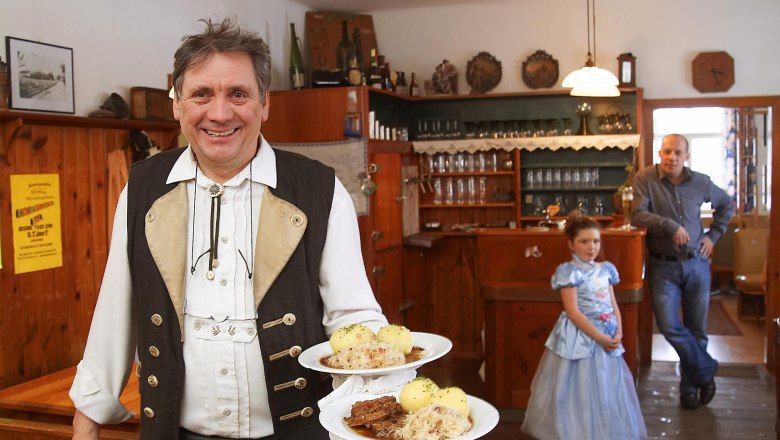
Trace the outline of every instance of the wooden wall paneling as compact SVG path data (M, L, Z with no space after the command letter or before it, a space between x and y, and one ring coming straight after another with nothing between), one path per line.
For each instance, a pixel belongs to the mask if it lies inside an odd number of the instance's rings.
M154 121L107 120L69 116L0 111L0 126L4 133L14 133L13 138L4 138L8 163L0 162L0 227L4 268L0 272L0 300L5 312L0 318L0 366L0 389L75 365L81 359L108 252L106 153L123 146L130 128L144 129L156 143L175 138L179 131L177 124ZM63 267L15 275L11 208L10 175L38 173L59 174L61 210Z

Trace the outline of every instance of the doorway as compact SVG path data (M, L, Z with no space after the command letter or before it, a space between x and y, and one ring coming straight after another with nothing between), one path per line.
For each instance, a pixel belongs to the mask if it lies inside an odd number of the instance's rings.
M771 191L773 184L780 182L780 172L772 173L771 169L777 169L780 144L780 96L764 97L675 99L669 100L645 100L643 111L643 130L644 154L640 161L641 166L652 165L658 152L652 146L656 137L656 126L654 122L656 110L689 111L693 109L707 109L720 108L731 113L737 129L735 144L747 145L758 136L754 129L753 133L747 121L765 118L762 123L764 128L762 135L766 138L758 141L766 143L765 173L761 179L751 178L758 174L748 166L757 164L759 159L758 154L751 154L749 149L738 149L732 157L734 176L721 176L728 186L728 180L733 180L733 191L737 204L738 215L743 217L754 216L765 213L770 231L769 253L767 257L768 269L768 287L766 299L766 317L759 325L760 331L751 337L764 339L758 343L764 346L767 368L774 369L774 344L767 344L766 341L774 341L774 327L767 324L772 322L771 318L780 315L780 304L778 304L778 246L780 240L770 233L778 230L778 214L772 215L771 208L774 195ZM716 154L724 160L729 160L728 155L719 150ZM699 144L703 149L706 144L706 133ZM694 127L688 135L702 134ZM645 350L641 353L650 357L653 350ZM713 161L707 160L700 160L699 164L704 164ZM655 340L646 342L652 346ZM674 131L686 131L683 129L675 129Z

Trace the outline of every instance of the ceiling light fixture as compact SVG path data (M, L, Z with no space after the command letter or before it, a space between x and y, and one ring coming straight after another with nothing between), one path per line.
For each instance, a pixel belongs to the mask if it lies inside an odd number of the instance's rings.
M588 49L586 64L581 68L572 72L565 77L562 83L563 87L572 89L570 93L573 96L606 97L620 96L620 92L617 87L618 83L617 77L610 71L596 66L596 40L595 17L595 0L586 0L587 10L587 16L586 21L587 25ZM591 20L593 24L593 53L591 53Z

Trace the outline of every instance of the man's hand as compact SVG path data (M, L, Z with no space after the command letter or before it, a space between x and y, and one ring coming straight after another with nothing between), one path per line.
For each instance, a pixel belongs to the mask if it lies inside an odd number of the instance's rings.
M699 252L700 250L700 254L706 257L710 257L714 247L713 243L708 236L705 236L701 242Z
M680 226L675 233L673 237L673 241L675 245L680 246L686 245L689 242L690 238L688 231L682 226Z
M100 425L89 418L81 412L77 410L73 419L73 440L98 440L99 438Z

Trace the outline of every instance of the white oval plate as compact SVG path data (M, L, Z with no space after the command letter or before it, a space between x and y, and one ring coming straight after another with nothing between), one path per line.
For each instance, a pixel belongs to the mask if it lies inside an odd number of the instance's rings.
M319 414L319 420L323 427L336 436L349 440L364 440L370 437L365 437L355 432L344 422L344 418L350 416L352 405L358 401L369 400L389 395L398 398L400 391L396 392L378 395L366 394L354 394L343 397L332 402ZM471 429L462 436L454 438L453 440L473 440L484 436L496 427L499 421L499 414L496 408L489 403L476 397L469 395L468 399L470 410L470 417L474 424Z
M417 332L411 332L414 346L418 347L423 349L422 356L419 360L401 365L390 367L371 369L340 369L327 367L320 362L322 358L333 354L329 341L322 342L303 351L299 356L299 363L307 368L326 373L347 375L380 376L416 368L441 357L448 353L452 347L452 342L447 338L436 334Z

